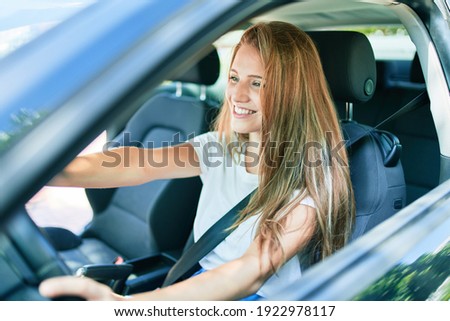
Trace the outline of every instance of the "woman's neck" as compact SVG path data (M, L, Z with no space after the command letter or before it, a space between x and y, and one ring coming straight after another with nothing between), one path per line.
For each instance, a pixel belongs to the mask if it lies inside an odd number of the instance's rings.
M259 154L260 156L260 146L261 144L260 133L250 133L249 136L249 141L246 147L245 152L245 157L246 171L249 173L254 174L258 174L259 165L260 159Z

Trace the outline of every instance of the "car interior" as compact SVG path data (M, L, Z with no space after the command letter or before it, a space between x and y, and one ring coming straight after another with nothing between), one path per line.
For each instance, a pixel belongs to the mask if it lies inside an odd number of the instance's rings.
M160 287L169 270L193 242L191 230L201 186L200 178L155 181L138 186L109 189L86 189L86 194L93 211L93 219L79 236L64 228L49 226L36 226L23 208L9 219L4 235L0 233L0 248L8 250L0 258L1 275L7 275L0 299L5 300L43 300L35 290L40 281L52 276L80 273L106 283L118 293L127 295ZM376 60L369 40L362 32L329 30L325 31L308 31L318 48L327 81L340 118L344 135L349 141L356 140L347 148L350 158L350 170L356 200L357 216L352 240L356 239L429 191L439 184L439 144L429 104L424 104L377 127L375 127L427 89L417 53L412 60ZM209 90L218 81L221 65L218 50L212 46L206 56L185 73L173 77L156 89L148 100L128 119L107 129L110 147L126 146L157 147L181 143L209 130L220 105L216 98L221 95ZM20 238L25 234L44 250L33 252Z
M95 211L93 220L80 237L62 228L45 228L47 233L63 259L74 273L81 267L85 266L84 274L91 275L86 265L95 270L97 280L107 280L118 291L124 291L128 294L159 287L169 269L177 260L185 248L192 242L192 237L187 242L201 185L197 179L182 180L158 181L134 187L124 187L113 190L87 190L88 197ZM352 120L348 114L340 110L344 134L350 139L359 135L365 136L349 147L352 181L354 186L357 209L355 229L351 239L355 239L401 209L406 203L406 190L402 164L400 160L401 146L397 138L389 132L376 130L365 124ZM374 87L377 77L374 55L368 39L362 33L341 31L309 32L318 47L332 95L337 105L353 105L370 101L375 92ZM199 97L185 96L161 90L149 100L130 120L123 131L116 140L120 146L130 144L124 140L124 133L129 133L134 142L151 142L156 145L171 142L175 136L180 139L177 143L185 141L188 136L206 131L212 119L206 110L217 110L217 105L209 106ZM124 279L111 281L111 273L121 268L114 264L118 257L124 260L125 273L117 274L122 278L133 272L134 277L124 283ZM199 74L218 73L218 61L206 63L202 60L198 65ZM167 118L158 118L162 105L167 106L175 116L177 111L181 115L167 123ZM190 78L181 78L175 80L205 85L214 83L216 79L206 82ZM218 59L216 50L204 59ZM172 126L178 123L182 126L196 126L181 130ZM133 265L135 269L128 269L127 263ZM139 273L146 277L136 277ZM341 80L348 79L348 83Z

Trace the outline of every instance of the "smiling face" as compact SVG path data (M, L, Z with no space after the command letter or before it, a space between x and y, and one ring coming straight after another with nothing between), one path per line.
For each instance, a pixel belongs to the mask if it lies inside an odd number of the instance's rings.
M259 137L262 124L262 117L260 92L263 82L264 67L258 51L252 46L244 43L238 50L231 66L227 85L226 96L229 102L229 106L231 114L231 127L236 133L249 134L254 137Z

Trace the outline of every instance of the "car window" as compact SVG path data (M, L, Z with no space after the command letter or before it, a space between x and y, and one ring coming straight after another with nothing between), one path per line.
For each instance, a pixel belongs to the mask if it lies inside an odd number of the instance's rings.
M24 0L20 1L8 0L0 1L0 65L2 61L6 64L9 57L20 48L69 18L84 8L96 2L95 0ZM0 154L11 146L12 142L26 133L38 122L51 112L46 106L41 106L34 108L25 105L21 105L11 110L6 110L0 109Z
M11 0L4 0L0 2L0 59L10 54L19 48L63 21L67 19L78 11L97 1L95 0L23 0L19 1Z
M405 301L420 301L431 300L446 301L450 300L450 285L448 277L448 271L450 264L450 241L448 238L448 233L450 226L450 220L438 228L420 243L379 279L352 299L361 301L374 300Z
M375 27L360 31L366 34L372 46L376 60L412 60L416 50L415 46L411 40L405 28L397 26L390 27Z

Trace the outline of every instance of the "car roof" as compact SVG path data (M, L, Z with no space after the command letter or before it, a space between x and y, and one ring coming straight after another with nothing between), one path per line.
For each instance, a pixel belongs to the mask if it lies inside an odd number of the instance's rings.
M358 25L381 24L399 24L400 21L397 15L386 7L375 4L364 2L342 1L333 1L333 4L330 8L330 1L319 0L315 1L311 1L292 3L269 12L253 19L254 22L272 20L280 20L296 24L307 30L326 27Z

